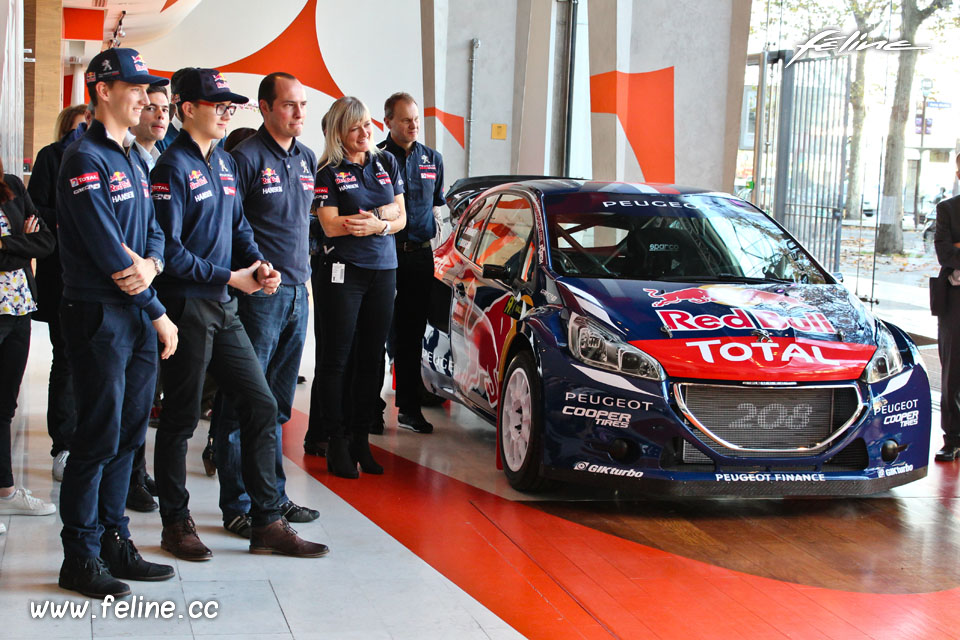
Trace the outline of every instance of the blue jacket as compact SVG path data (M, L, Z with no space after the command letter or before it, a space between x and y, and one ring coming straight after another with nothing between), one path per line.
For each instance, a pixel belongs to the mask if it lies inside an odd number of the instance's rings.
M236 178L237 172L233 157L216 145L208 160L186 130L182 130L176 139L161 155L152 173L152 192L157 219L166 238L164 271L155 281L158 292L164 297L195 297L228 301L227 285L233 268L245 267L263 258L254 240L253 231L244 216Z
M132 297L123 293L112 280L112 274L127 268L134 263L120 244L125 244L140 256L162 258L164 254L164 238L154 215L146 166L138 155L124 150L119 143L109 138L103 124L94 120L85 135L68 147L64 154L57 183L58 238L63 269L64 297L71 300L92 301L115 304L135 304L146 310L152 321L166 312L152 287Z

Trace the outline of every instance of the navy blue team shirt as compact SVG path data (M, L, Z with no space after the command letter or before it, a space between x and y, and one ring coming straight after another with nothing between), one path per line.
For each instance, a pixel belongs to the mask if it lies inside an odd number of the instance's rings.
M295 139L288 150L282 149L265 127L261 126L257 133L239 144L232 152L237 168L238 188L242 197L244 216L252 227L257 245L265 257L281 275L282 285L296 285L304 283L310 278L309 251L310 211L314 196L316 169L316 158L312 151Z
M184 129L161 155L151 175L152 181L152 194L157 220L165 236L165 270L154 282L158 291L162 296L207 298L225 302L230 299L226 285L234 268L241 268L264 259L255 242L253 231L243 214L242 202L237 190L237 168L234 159L217 145L207 159L188 132Z
M164 258L164 236L154 216L147 167L135 151L126 150L109 136L101 121L94 120L85 135L68 147L64 154L57 183L58 235L64 282L63 295L65 299L127 305L132 303L145 310L152 321L165 314L165 310L152 286L134 297L122 292L112 279L112 275L134 264L120 243L124 244L142 257Z
M422 243L432 239L436 234L436 224L433 212L433 206L443 206L445 202L443 195L443 161L440 153L416 141L412 145L409 153L394 141L389 133L386 140L377 146L390 152L397 160L404 183L404 198L407 221L405 228L395 234L396 241Z
M360 209L369 211L394 202L395 196L404 193L404 186L395 158L389 153L374 154L367 152L363 166L344 159L338 166L325 166L317 173L314 207L330 206L337 207L340 216L356 215ZM359 267L378 270L393 269L397 268L396 245L393 237L375 235L360 237L348 235L332 238L324 237L322 251L326 254Z

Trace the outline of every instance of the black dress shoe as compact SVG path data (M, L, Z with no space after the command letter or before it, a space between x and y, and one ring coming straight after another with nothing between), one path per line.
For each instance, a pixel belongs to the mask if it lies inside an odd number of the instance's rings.
M349 442L347 437L331 437L328 446L326 459L328 472L336 476L349 479L355 479L359 478L359 472L357 469L357 463L353 459L349 451Z
M201 456L205 474L209 477L216 475L216 464L214 454L214 443L212 438L208 438L208 442L203 451Z
M158 490L157 492L156 482L154 478L148 474L145 474L144 484L150 494L155 497L158 496Z
M305 440L303 445L305 454L320 457L325 457L327 449L327 441L323 441L317 440L318 441Z
M413 430L418 433L427 434L432 433L433 429L433 425L427 421L419 410L414 412L407 412L401 411L398 415L398 423L401 427Z
M137 484L130 487L126 501L126 508L140 512L150 512L158 509L158 504L150 493L145 484Z
M960 445L945 445L935 454L935 460L939 462L951 462L957 459L960 454Z
M118 598L130 595L131 589L127 584L115 578L102 560L98 558L68 558L64 560L60 570L58 584L61 588L78 592L92 598L104 598L108 595Z
M111 575L117 578L142 581L160 581L172 578L175 574L173 566L155 563L144 560L131 540L122 538L117 529L106 529L101 538L101 557L108 568Z

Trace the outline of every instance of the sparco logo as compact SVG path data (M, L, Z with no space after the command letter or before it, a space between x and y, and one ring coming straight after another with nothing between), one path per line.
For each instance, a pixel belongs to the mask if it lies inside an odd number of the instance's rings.
M624 469L602 465L593 464L583 461L574 464L574 469L580 471L586 471L592 473L603 475L608 475L626 477L639 478L643 476L643 472L632 469Z

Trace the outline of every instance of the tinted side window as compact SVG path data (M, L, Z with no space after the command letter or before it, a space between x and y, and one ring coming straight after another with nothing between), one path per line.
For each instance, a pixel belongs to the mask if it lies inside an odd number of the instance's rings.
M455 246L462 253L469 258L472 257L472 246L479 235L487 216L497 200L497 196L491 196L481 205L473 209L461 227Z
M521 262L530 239L533 226L533 211L530 203L525 197L506 194L501 197L483 233L478 247L476 261L479 265L490 264L506 266L515 274L519 274L522 266Z

